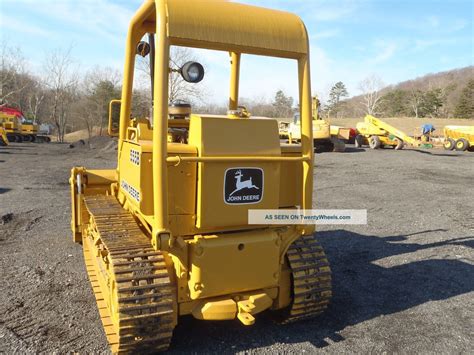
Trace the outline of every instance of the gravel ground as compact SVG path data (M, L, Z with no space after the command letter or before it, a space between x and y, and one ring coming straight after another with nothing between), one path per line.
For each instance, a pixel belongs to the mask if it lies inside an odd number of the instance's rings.
M474 348L474 252L474 152L459 153L436 150L373 151L351 148L346 154L326 153L316 155L315 208L362 208L368 210L368 226L320 226L317 233L328 254L333 269L334 297L328 311L317 319L287 326L277 326L264 314L258 316L256 326L242 327L238 321L202 322L184 316L176 328L170 352L217 353L277 353L327 352L332 353L403 352L469 353ZM115 151L110 143L98 140L91 150L77 145L74 149L58 144L13 144L0 151L0 353L77 352L107 352L108 348L83 263L81 247L71 241L68 179L70 168L75 165L97 168L114 168Z

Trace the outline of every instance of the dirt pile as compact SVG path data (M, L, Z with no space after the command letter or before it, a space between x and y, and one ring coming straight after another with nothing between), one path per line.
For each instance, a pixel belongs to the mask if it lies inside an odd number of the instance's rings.
M76 131L66 134L65 134L64 138L65 142L71 143L80 140L86 140L89 138L89 134L87 129L84 129ZM94 127L91 133L92 136L106 135L107 133L106 129L102 129L101 131L99 127Z
M73 149L86 150L98 150L102 151L111 152L117 150L117 144L118 142L116 138L112 138L107 136L95 136L89 139L80 139L69 144L69 148Z

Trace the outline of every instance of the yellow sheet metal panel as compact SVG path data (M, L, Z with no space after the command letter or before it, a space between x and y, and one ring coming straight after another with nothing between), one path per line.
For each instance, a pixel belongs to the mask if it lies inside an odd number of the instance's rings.
M170 219L174 216L188 216L194 226L194 218L196 211L196 191L197 163L184 163L168 166L168 200ZM197 156L197 148L191 145L175 143L167 143L168 156L174 156L178 155L182 157ZM177 226L180 228L171 230L176 235L182 235L178 232L184 226Z
M240 226L248 224L248 209L268 209L279 208L280 162L243 162L199 163L197 184L198 190L196 227L205 229L219 227L229 229L233 226ZM275 120L230 119L225 117L211 117L192 115L189 134L189 144L197 147L199 157L213 157L224 156L237 157L270 156L277 157L281 155L278 132L278 126Z
M301 163L293 162L283 162L281 165L281 172L279 192L280 197L279 200L279 208L289 208L302 205L301 193L302 187L302 180L303 168ZM295 145L292 147L290 145L282 147L282 156L301 156L301 145Z
M173 143L168 143L167 146L167 151L169 156L183 155L184 156L196 156L197 154L197 148L193 146L187 144ZM147 140L140 140L139 143L142 147L143 151L152 153L152 142L151 140L145 141Z
M38 125L30 124L22 124L22 133L29 134L36 134L38 131Z
M280 156L281 154L277 120L271 119L230 119L226 116L210 115L192 115L191 119L189 137L189 145L197 147L198 153L200 157L213 156Z
M254 48L258 53L258 49L304 54L308 52L306 31L303 23L299 17L290 13L220 0L202 0L198 1L180 0L168 0L168 13L169 33L172 43L176 40L194 41L218 44L229 48L244 47L249 49Z
M123 146L123 152L121 156L121 166L122 172L119 184L122 190L131 204L135 206L142 215L148 220L153 216L153 196L152 173L152 146L151 141L139 141L138 145L135 143L125 142ZM171 220L174 215L189 215L194 225L194 220L192 217L195 213L197 163L183 163L176 166L171 166L168 168L169 202L168 201L170 218ZM176 155L185 156L196 155L196 148L188 145L169 143L168 150L171 155ZM176 235L180 235L179 228L172 230Z
M273 287L278 284L280 267L279 263L280 241L278 234L274 231L268 230L255 230L253 231L222 235L196 236L189 246L190 272L189 286L191 299L196 299L242 292Z
M141 145L128 142L123 143L120 165L121 173L118 182L120 189L127 198L128 202L143 214L148 216L153 214L153 205L151 189L152 185L151 162L151 153L146 153L142 152Z
M177 166L170 166L168 172L168 181L169 191L168 195L169 201L169 212L170 216L175 215L195 215L196 187L196 178L197 172L196 163L184 163Z
M113 183L117 181L117 173L115 169L109 169L105 170L87 170L86 181L88 186L92 188L92 185L106 185L110 186Z

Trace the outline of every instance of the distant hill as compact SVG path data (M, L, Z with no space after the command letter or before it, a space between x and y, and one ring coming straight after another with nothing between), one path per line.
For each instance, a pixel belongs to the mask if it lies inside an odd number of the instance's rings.
M470 66L464 68L456 69L427 75L386 87L381 90L382 98L383 99L378 108L377 113L380 117L415 117L415 111L414 106L417 106L419 117L470 118L474 118L473 105L474 100L472 87L474 86L474 66ZM361 102L363 102L363 96L359 95L343 101L339 116L346 117L358 117L365 114L364 108ZM469 108L460 109L460 99L464 97L464 102Z
M413 80L406 81L390 86L386 88L387 90L394 89L411 89L412 86L422 90L426 90L430 89L434 87L445 87L453 84L457 86L458 88L466 85L469 79L474 79L474 66L470 66L465 68L455 69L451 70L432 74L428 74Z

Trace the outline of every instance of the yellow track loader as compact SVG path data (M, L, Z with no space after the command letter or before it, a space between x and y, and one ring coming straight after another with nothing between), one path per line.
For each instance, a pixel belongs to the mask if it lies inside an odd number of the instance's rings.
M125 67L121 100L114 104L120 106L120 122L114 123L113 109L109 114L109 132L119 136L117 168L112 170L91 170L78 166L71 170L72 229L74 242L82 243L85 262L107 338L113 352L140 352L165 350L170 346L173 330L182 315L191 315L200 320L238 320L245 325L253 324L258 313L271 310L279 322L287 323L315 317L327 308L331 295L331 273L325 253L314 235L314 225L249 225L248 217L251 210L312 208L313 176L313 152L309 48L307 32L301 19L293 14L225 1L149 0L142 5L131 21L126 42ZM301 145L280 144L277 120L271 119L251 119L238 105L241 56L247 54L284 58L297 64L301 122ZM191 113L189 118L170 117L168 89L170 66L170 46L181 46L230 52L229 114L220 116ZM141 55L148 53L152 69L153 113L151 121L131 120L134 63L137 51ZM178 69L185 80L194 84L204 78L204 68L198 62L188 62ZM187 129L186 139L175 141L167 136L172 128ZM141 41L148 33L148 42Z
M312 97L312 110L313 122L312 120L314 147L316 152L325 152L329 151L340 152L345 152L345 145L344 140L349 140L350 136L350 129L336 126L331 126L329 121L322 119L319 115L319 101L317 97ZM301 122L299 114L295 114L294 120L285 131L280 130L280 136L287 135L290 143L297 143L301 142Z

